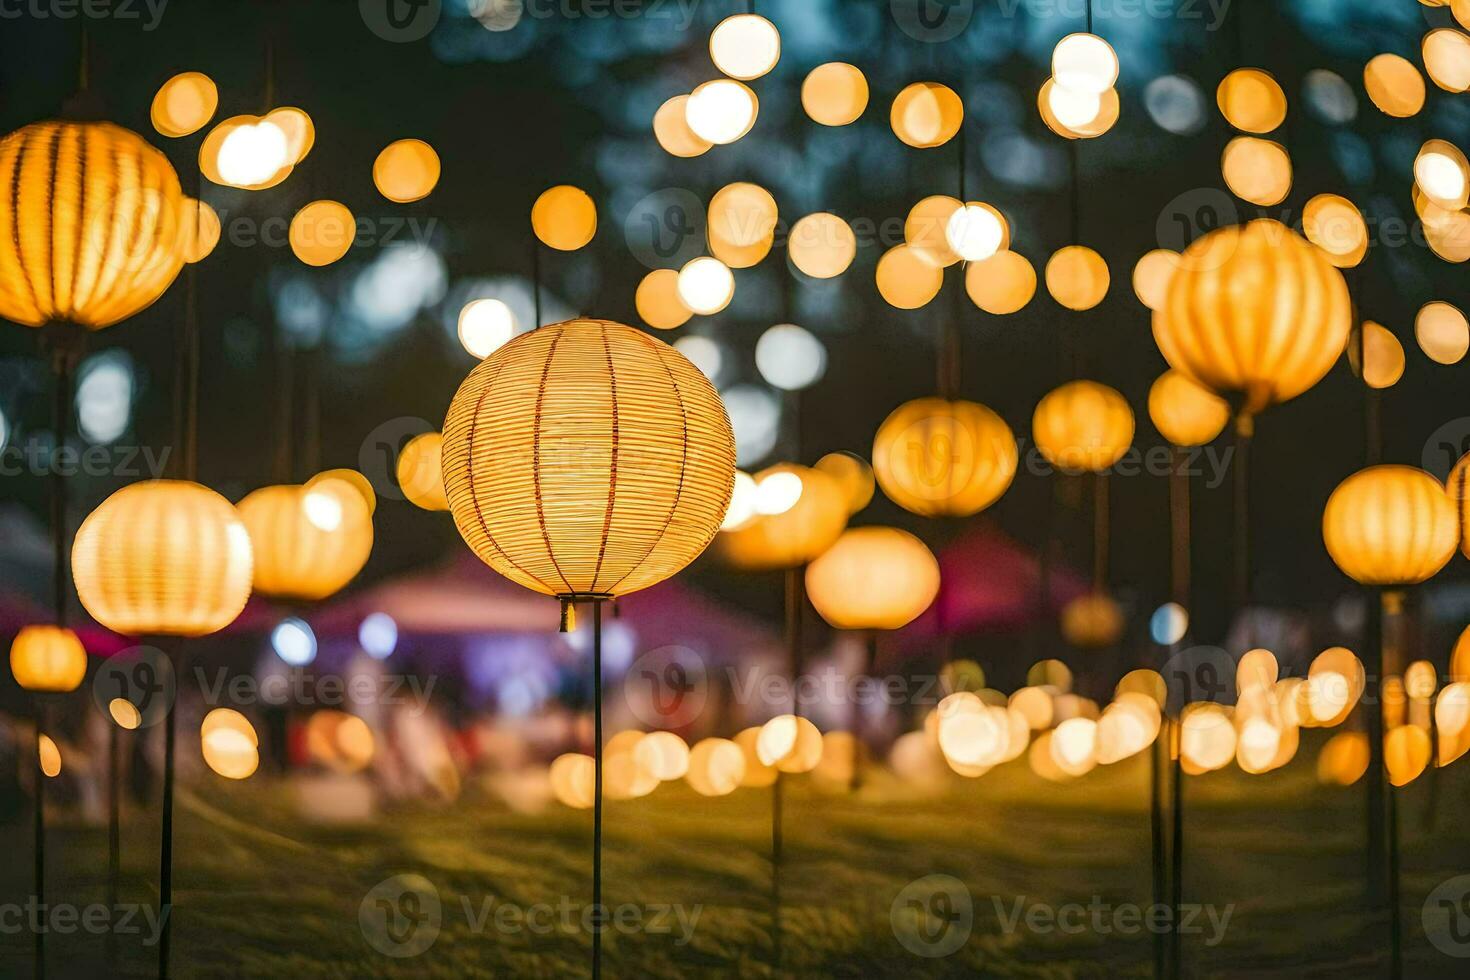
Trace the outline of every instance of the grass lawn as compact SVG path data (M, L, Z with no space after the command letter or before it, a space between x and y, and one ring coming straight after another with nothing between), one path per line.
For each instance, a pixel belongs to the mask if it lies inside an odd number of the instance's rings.
M262 778L238 785L211 778L183 786L178 811L175 977L356 977L579 976L588 974L589 936L544 917L538 927L473 925L488 900L515 906L580 906L589 896L591 814L555 806L536 816L512 812L472 786L454 806L387 809L372 824L350 828L311 826L296 813L288 786ZM1150 933L1006 925L1017 909L1068 903L1151 904L1146 759L1134 759L1060 787L1043 782L1020 763L923 795L876 771L858 796L825 790L801 776L787 781L782 975L806 977L1115 977L1152 975ZM1363 789L1320 789L1311 774L1318 741L1305 736L1301 756L1284 771L1257 777L1230 770L1187 780L1186 900L1231 910L1222 939L1212 946L1209 920L1183 939L1189 976L1385 976L1387 939L1363 900ZM655 928L607 935L603 965L607 977L771 977L770 790L743 790L721 799L700 798L682 784L670 784L645 799L606 805L604 902L637 906ZM1434 827L1426 822L1431 792L1427 777L1401 793L1404 923L1411 976L1463 975L1463 963L1438 952L1422 933L1421 906L1435 884L1470 869L1470 840L1462 822L1470 786L1459 765L1440 774ZM417 957L390 958L371 946L358 919L365 897L380 881L405 873L427 879L441 902L437 940ZM82 904L103 900L105 832L71 823L64 812L56 817L50 900ZM913 912L890 913L901 890L927 875L949 875L965 883L973 925L966 933L963 918L917 921L923 936L962 939L948 956L917 956L899 938L915 936ZM51 936L51 977L152 976L155 953L135 936L119 937L121 965L107 970L100 936ZM156 902L156 812L131 813L125 833L123 902ZM0 902L21 902L29 891L30 831L25 818L3 829L10 857L0 872ZM31 935L7 930L0 937L0 976L29 977ZM692 932L659 911L680 905ZM929 903L938 915L955 906Z

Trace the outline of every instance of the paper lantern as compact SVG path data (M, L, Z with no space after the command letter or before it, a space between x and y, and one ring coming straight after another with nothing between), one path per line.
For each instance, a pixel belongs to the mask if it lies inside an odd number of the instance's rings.
M1416 338L1423 352L1433 361L1445 365L1458 363L1470 349L1470 323L1464 313L1448 302L1432 301L1422 307L1416 316L1415 325Z
M1005 493L1014 478L1018 463L1018 451L1013 434L1002 418L987 407L971 402L925 397L900 406L878 427L873 450L874 473L885 494L902 508L925 517L966 517L989 507Z
M680 269L676 283L676 291L681 302L696 315L712 315L720 312L728 306L733 297L734 289L734 278L728 266L718 258L703 256L691 260Z
M596 206L589 195L582 189L569 185L557 185L543 192L534 203L531 215L532 227L538 239L550 248L563 251L574 251L587 245L595 235L597 224Z
M1149 389L1148 408L1150 417L1158 431L1173 445L1186 447L1203 445L1215 440L1230 419L1228 403L1178 370L1170 369L1160 376Z
M802 85L801 98L804 109L813 121L825 126L841 126L850 124L860 118L868 103L869 87L864 74L853 65L832 61L818 66L809 73Z
M327 266L343 258L353 245L357 233L355 217L347 207L336 201L320 200L308 204L297 213L290 224L288 238L293 254L305 264L315 267Z
M82 604L98 623L118 633L131 636L203 636L226 627L241 613L251 592L252 554L250 535L236 510L224 497L197 483L158 480L132 484L112 494L85 519L77 531L72 550L72 572Z
M1053 465L1067 472L1098 472L1107 469L1117 462L1129 448L1134 434L1134 415L1123 396L1107 385L1085 380L1064 384L1042 398L1033 414L1033 437L1038 448Z
M678 294L678 271L670 269L653 270L642 279L635 293L635 305L640 316L651 328L669 330L681 326L689 320L694 313L682 302Z
M1353 268L1363 259L1368 246L1368 233L1365 221L1356 207L1344 197L1332 194L1319 194L1308 200L1303 212L1303 228L1306 238L1323 250L1330 262L1338 268Z
M761 762L757 749L762 727L749 727L738 733L734 740L741 750L745 760L745 771L740 783L743 788L762 788L771 786L776 780L779 774L776 768Z
M965 271L965 284L967 293L976 306L988 313L1001 316L1014 313L1025 307L1035 293L1037 277L1033 266L1025 257L1014 251L1002 250L982 261L969 264Z
M436 187L441 175L441 164L439 156L429 143L418 139L403 139L391 143L381 151L375 160L372 175L375 186L386 199L395 203L410 203L427 197Z
M898 309L917 309L927 304L938 294L943 282L943 269L924 257L916 250L906 245L898 245L886 252L877 263L875 277L880 294L885 301Z
M138 313L153 303L175 279L184 262L184 219L194 215L185 203L176 174L166 158L133 132L108 123L45 122L29 125L0 139L0 186L4 186L14 207L0 208L0 317L31 327L62 320L96 331Z
M810 562L832 545L844 530L849 514L848 497L841 484L826 472L793 464L778 464L755 475L757 487L775 477L788 474L798 477L801 485L800 494L792 505L778 513L758 516L747 524L721 534L718 543L719 553L726 562L738 568L750 571L791 568Z
M1125 626L1125 619L1121 606L1109 596L1101 593L1091 593L1076 598L1067 603L1061 613L1061 632L1066 641L1076 647L1086 649L1099 649L1113 646L1121 639Z
M1217 103L1222 114L1231 125L1248 133L1265 134L1277 129L1285 119L1287 112L1287 99L1280 86L1268 72L1252 68L1240 68L1229 73L1221 82L1217 89Z
M1097 252L1085 246L1074 245L1059 249L1049 260L1045 269L1045 281L1049 292L1058 303L1072 310L1083 311L1097 306L1106 295L1110 282L1110 274L1106 263Z
M695 88L685 104L687 123L696 136L714 145L727 145L740 139L752 129L758 115L759 104L755 93L741 82L726 78L706 82Z
M1240 136L1231 140L1224 149L1221 162L1222 173L1227 186L1235 195L1251 203L1263 206L1273 206L1285 199L1290 190L1292 182L1291 160L1284 146L1273 141L1254 137Z
M955 136L963 122L964 106L958 95L947 86L932 82L916 82L903 89L894 100L890 115L891 128L901 141L915 148L931 148L941 146Z
M735 468L734 434L717 392L703 374L675 350L643 332L606 320L574 319L518 336L475 368L460 387L446 417L442 458L445 488L456 524L471 550L499 573L534 591L557 596L616 596L638 591L674 575L703 551L719 528L731 499Z
M254 589L263 595L302 601L316 601L332 595L349 583L365 565L374 543L371 515L359 492L344 483L336 493L327 483L309 487L289 485L263 487L242 499L237 508L254 546Z
M192 264L201 261L214 251L221 237L222 227L218 214L207 202L185 197L185 210L181 232L183 239L183 256L186 263Z
M775 717L760 728L756 743L756 753L762 764L771 766L784 773L798 773L809 772L816 767L822 757L823 745L821 733L812 722L805 718L787 714Z
M1428 733L1416 725L1399 725L1386 734L1384 744L1384 765L1393 786L1404 786L1419 776L1427 767L1432 757L1432 744Z
M1323 538L1330 556L1345 574L1364 585L1399 586L1418 583L1436 574L1452 557L1460 535L1455 507L1445 489L1432 475L1410 466L1384 465L1363 469L1344 480L1332 493L1323 512Z
M1379 389L1391 387L1399 381L1403 374L1406 364L1405 352L1402 345L1393 333L1381 325L1372 321L1365 321L1360 328L1362 332L1361 338L1350 341L1348 349L1349 359L1353 369L1370 388Z
M1370 750L1367 734L1349 731L1336 734L1323 745L1317 760L1317 777L1321 783L1343 786L1349 786L1357 782L1365 774L1370 761Z
M1169 282L1179 262L1179 254L1171 250L1160 248L1145 253L1135 265L1132 276L1132 283L1135 294L1141 303L1150 310L1158 310L1164 305Z
M160 87L153 100L150 111L151 122L161 135L176 138L187 136L206 126L218 108L218 90L212 79L202 73L190 71L174 75Z
M688 95L678 95L664 102L654 115L653 128L656 139L664 150L675 157L684 158L698 157L709 150L714 144L696 134L688 124L687 115Z
M1369 60L1364 69L1364 85L1369 98L1379 110L1392 117L1405 118L1415 115L1422 110L1427 95L1423 78L1416 67L1408 60L1393 54L1381 54Z
M845 272L855 258L857 245L855 233L842 218L830 213L820 212L804 216L792 226L787 239L788 253L792 264L805 275L820 279L832 278Z
M763 76L772 70L780 58L781 40L778 30L767 18L751 13L730 16L721 21L711 33L709 45L712 60L719 70L733 78L747 81Z
M854 514L864 509L872 499L875 488L875 477L873 469L866 461L854 454L846 452L833 452L823 457L815 464L815 468L831 476L839 483L847 500L849 515Z
M218 728L201 737L201 749L204 760L211 770L222 777L233 780L243 780L254 774L258 767L259 761L258 747L244 732L231 728Z
M75 690L85 678L87 662L86 652L76 634L70 629L46 625L34 625L21 628L12 644L10 652L10 667L17 684L24 690L39 692L64 693Z
M805 570L808 596L820 615L834 628L849 630L890 630L902 628L926 610L940 591L940 568L933 554L921 540L905 531L887 527L866 527L848 530Z
M1171 282L1165 308L1152 316L1155 342L1168 363L1223 396L1240 398L1243 410L1252 414L1303 393L1324 376L1344 349L1351 326L1351 302L1341 274L1321 252L1279 222L1263 219L1214 231L1190 244Z
M442 437L439 433L429 432L415 437L405 444L399 455L396 467L396 477L405 498L419 508L430 511L449 511L441 465Z
M1060 86L1077 91L1099 94L1113 87L1118 77L1119 65L1116 53L1106 41L1092 33L1073 33L1062 38L1055 46L1052 58L1052 75Z
M684 778L699 795L712 797L728 795L741 786L746 772L745 755L740 745L731 740L719 738L707 738L695 744L689 752L688 768Z

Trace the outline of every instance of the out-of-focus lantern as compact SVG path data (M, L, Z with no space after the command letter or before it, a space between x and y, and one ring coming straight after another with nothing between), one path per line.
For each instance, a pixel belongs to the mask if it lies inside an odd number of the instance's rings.
M1338 268L1348 268L1356 266L1367 252L1368 234L1366 224L1360 212L1348 199L1336 194L1318 194L1309 200L1303 210L1303 229L1307 239L1324 251L1329 261Z
M1459 362L1470 349L1470 323L1463 312L1451 304L1441 301L1432 301L1422 306L1415 319L1415 335L1420 347L1431 360L1441 364L1454 364Z
M533 229L538 239L550 248L562 251L574 251L587 245L595 235L597 226L596 206L589 195L582 189L569 185L558 185L544 191L533 205L531 219Z
M1241 68L1230 72L1217 87L1217 103L1223 116L1235 128L1254 134L1265 134L1277 129L1285 119L1287 112L1287 99L1280 86L1268 72L1252 68Z
M1434 476L1410 466L1382 465L1361 470L1340 483L1328 499L1323 515L1323 537L1329 554L1344 573L1363 585L1398 586L1418 583L1434 575L1450 560L1460 536L1454 504Z
M678 296L678 271L670 269L651 270L641 281L635 293L635 305L640 316L650 327L663 330L675 329L688 321L693 314Z
M1134 416L1124 397L1114 389L1097 382L1083 380L1064 384L1042 398L1033 413L1032 434L1038 448L1053 465L1067 472L1098 472L1108 469L1120 459L1131 444L1134 432Z
M353 244L357 233L356 220L349 208L336 201L322 200L309 203L297 213L290 224L288 237L293 254L305 264L316 267L330 265L345 256Z
M397 462L396 473L400 488L409 501L422 509L432 511L449 511L442 469L442 450L443 438L439 433L429 432L415 437L404 445Z
M685 104L686 120L691 130L700 138L712 144L721 145L732 143L746 135L752 129L758 114L759 104L755 93L741 82L726 77L703 83L694 89Z
M843 219L831 213L822 212L803 216L790 230L787 240L788 253L792 264L804 274L821 279L832 278L846 271L856 256L856 237L852 229Z
M1362 332L1361 338L1350 341L1348 349L1349 359L1354 371L1360 375L1369 387L1379 389L1391 387L1401 379L1406 365L1404 348L1393 332L1373 321L1364 321L1360 328Z
M744 752L736 742L719 738L709 738L696 743L689 752L688 768L684 778L698 794L711 797L727 795L740 787L745 776L746 764Z
M1369 743L1366 734L1361 732L1345 731L1335 734L1323 746L1317 760L1317 776L1320 782L1332 785L1349 786L1361 779L1367 769L1370 759Z
M441 159L429 143L418 139L404 139L393 142L383 149L374 162L373 171L374 184L383 196L394 203L410 203L427 197L437 186L441 173Z
M676 291L679 299L689 310L698 315L712 315L720 312L728 306L734 294L734 279L729 267L718 258L703 256L691 260L680 269L676 282Z
M918 538L902 530L885 527L867 527L848 530L806 569L806 585L810 600L819 613L833 628L849 630L890 630L902 628L928 608L940 590L940 568L933 554Z
M1228 188L1237 196L1248 202L1262 206L1273 206L1284 200L1290 191L1292 183L1292 163L1285 147L1275 141L1249 136L1237 136L1229 142L1222 153L1221 164L1222 174Z
M833 452L823 457L815 464L815 468L824 472L838 481L847 498L849 515L854 514L864 509L872 499L875 487L875 475L871 466L855 454L844 452Z
M880 258L875 271L875 277L880 294L885 301L898 309L917 309L927 304L938 294L943 282L943 269L924 257L915 249L907 245L896 245Z
M654 115L653 128L656 139L664 150L675 157L684 158L698 157L709 150L714 144L696 134L689 126L687 116L688 95L678 95L664 102Z
M1100 94L1113 87L1119 75L1119 62L1115 51L1105 40L1095 34L1078 32L1065 36L1055 45L1052 57L1052 76L1060 86L1076 91Z
M761 763L785 773L797 773L810 772L820 761L823 749L821 733L812 722L805 718L787 714L773 718L761 727L756 742L756 753Z
M595 761L592 757L578 753L567 753L554 760L548 773L553 794L560 803L576 809L591 809L595 802Z
M23 689L36 692L63 693L75 690L85 678L87 659L85 650L75 633L71 629L47 625L34 625L21 628L12 644L10 652L10 667L17 684Z
M878 482L888 497L908 511L925 516L968 516L989 507L1004 494L1014 478L1019 458L1014 436L1004 421L990 409L972 402L926 397L900 406L879 427L873 447L873 467Z
M1380 54L1369 60L1364 69L1364 85L1369 98L1379 110L1392 117L1405 118L1415 115L1422 110L1426 96L1426 85L1417 68L1407 59L1395 54Z
M1185 447L1203 445L1212 441L1219 435L1229 420L1229 406L1224 400L1176 369L1169 369L1156 380L1150 389L1148 403L1150 417L1158 431L1173 445Z
M821 125L832 126L848 125L860 118L868 103L869 87L866 78L858 68L847 63L834 62L820 65L808 74L801 89L802 104L810 118Z
M248 530L254 549L254 588L263 595L302 601L316 601L334 594L350 582L365 565L374 543L371 513L359 491L344 481L332 480L308 486L269 486L247 495L238 505L240 517Z
M966 291L976 306L988 313L999 315L1014 313L1025 307L1034 295L1037 281L1034 268L1025 257L1014 251L1002 250L979 262L969 264L965 271Z
M1044 274L1048 291L1059 304L1069 309L1080 311L1091 309L1100 303L1106 295L1110 282L1110 274L1106 263L1097 252L1085 246L1073 245L1060 249L1049 259Z
M717 547L722 558L731 565L749 571L791 568L810 562L832 545L844 530L849 515L847 495L839 482L826 472L793 464L777 464L755 475L756 488L783 473L799 478L800 494L790 506L776 513L757 515L755 519L719 535Z
M941 146L955 136L964 120L964 106L958 95L947 86L932 82L916 82L903 89L894 100L890 115L891 128L901 141L916 148L931 148Z
M212 79L200 72L188 71L173 76L160 87L153 100L150 112L151 120L156 130L162 135L173 138L188 136L205 126L213 116L218 106L218 90Z

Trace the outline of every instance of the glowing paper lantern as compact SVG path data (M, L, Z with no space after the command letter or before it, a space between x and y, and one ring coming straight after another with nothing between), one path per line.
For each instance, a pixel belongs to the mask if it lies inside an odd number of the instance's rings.
M450 509L446 494L441 464L443 438L440 433L430 432L415 437L406 443L397 460L396 476L405 497L416 506L429 511L446 511Z
M745 525L720 535L718 545L721 556L731 565L749 571L789 568L810 562L832 545L844 530L849 514L847 494L837 480L822 471L793 464L779 464L756 474L755 483L759 486L782 474L796 475L801 481L801 492L793 505L778 513L759 516Z
M1114 389L1093 381L1075 381L1063 385L1044 396L1038 404L1033 415L1033 437L1038 448L1053 465L1067 472L1097 472L1108 469L1122 457L1131 443L1134 432L1134 415L1123 396Z
M244 608L251 591L252 555L250 535L235 508L220 495L198 484L178 481L147 481L127 486L111 495L81 523L72 548L72 572L81 602L96 621L123 635L201 636L218 631L232 622Z
M662 731L650 733L639 740L633 751L634 758L638 765L661 781L670 781L683 778L688 772L690 761L690 749L683 739L671 732Z
M1453 28L1445 27L1432 30L1425 34L1422 43L1422 54L1426 72L1439 88L1452 93L1463 93L1470 89L1470 36Z
M1357 265L1366 253L1368 245L1368 234L1366 224L1359 210L1348 199L1332 194L1318 194L1308 201L1303 212L1303 229L1308 240L1322 249L1331 263L1338 268L1349 268Z
M906 403L891 413L876 433L873 451L873 467L878 482L888 497L907 510L923 516L969 516L990 506L1003 495L1013 480L1018 463L1018 452L1012 431L996 413L977 403L926 397Z
M788 234L787 245L791 262L801 272L814 278L825 279L834 277L845 272L855 258L857 245L856 236L847 222L833 214L820 212L805 216L797 221Z
M596 206L589 195L579 188L569 185L558 185L543 192L533 206L531 215L532 227L538 239L547 246L562 251L574 251L587 245L595 235L597 224Z
M518 337L476 366L456 393L445 422L442 461L447 497L459 531L475 554L501 574L534 591L561 596L620 596L653 585L679 571L703 551L720 527L730 501L735 471L734 436L719 396L706 377L677 351L643 332L609 320L579 319L550 325Z
M709 46L712 59L718 69L732 78L747 81L763 76L772 70L778 61L781 53L781 37L774 24L759 15L747 13L730 16L721 21L711 33Z
M730 79L716 79L702 84L695 88L685 104L686 121L696 136L712 144L724 145L734 142L750 132L758 115L758 100L754 92L741 82Z
M778 777L778 770L773 766L763 763L759 758L757 748L762 727L751 727L743 730L737 734L734 740L741 750L745 761L745 771L740 783L744 788L763 788L772 785Z
M889 304L900 309L917 309L927 304L936 296L943 283L943 269L927 260L916 250L906 245L899 245L892 248L881 257L876 267L875 276L880 295Z
M1363 469L1341 482L1328 499L1323 515L1323 537L1329 554L1341 570L1360 584L1386 586L1406 585L1420 582L1440 571L1454 553L1460 535L1455 507L1438 480L1424 471L1409 466L1385 465Z
M1391 387L1402 377L1406 362L1403 346L1392 332L1372 321L1362 323L1361 354L1357 342L1350 343L1348 350L1352 365L1370 388L1380 389Z
M220 217L207 202L185 197L186 208L181 231L183 238L183 259L191 264L204 260L217 247L222 231Z
M841 126L850 124L860 118L868 103L869 87L864 74L853 65L839 62L820 64L807 75L801 90L801 98L804 109L813 121L825 126Z
M356 491L366 505L370 514L376 513L377 499L371 483L361 472L347 468L334 468L320 473L308 480L305 486L308 491L321 487L333 495L344 492L344 486Z
M689 752L688 768L685 779L698 794L711 797L728 795L742 785L746 770L745 755L740 745L733 741L719 738L709 738L696 743Z
M325 599L349 583L364 566L374 545L371 513L357 490L339 480L310 487L290 485L264 487L244 497L237 507L254 547L254 588L264 595L307 601Z
M1427 767L1432 755L1432 744L1427 732L1415 725L1400 725L1387 733L1384 743L1384 763L1392 786L1403 786L1417 778Z
M955 136L963 122L964 106L958 95L947 86L932 82L916 82L904 88L894 100L890 115L891 128L901 141L916 148L931 148L941 146Z
M0 139L0 186L7 188L13 205L0 209L0 317L31 327L61 320L98 331L150 306L174 281L184 262L183 220L192 216L169 160L134 133L109 123L46 122L29 125Z
M1116 53L1105 40L1091 33L1073 33L1062 38L1054 48L1052 59L1052 76L1060 86L1076 91L1100 94L1113 87L1118 77L1119 65Z
M504 301L492 298L470 300L462 309L457 321L457 334L463 348L477 359L482 360L505 343L515 334L517 326L514 313Z
M678 271L670 269L653 270L642 279L635 293L635 305L640 316L649 326L658 329L675 329L688 321L694 313L681 300L678 293Z
M1065 774L1072 777L1084 775L1095 767L1098 761L1098 725L1094 720L1086 718L1070 718L1058 725L1051 734L1050 751L1052 761Z
M1366 772L1370 759L1368 738L1365 733L1348 731L1336 734L1324 744L1317 761L1317 777L1321 783L1348 787L1357 782Z
M202 73L190 71L177 74L164 83L154 97L150 111L151 122L161 135L176 138L190 135L205 126L213 116L218 106L218 90L212 79Z
M69 629L46 625L34 625L21 628L12 644L10 651L10 668L17 684L24 690L39 692L65 693L75 690L85 678L87 659L85 650L75 633Z
M391 143L380 152L373 165L373 181L379 192L387 199L395 203L410 203L427 197L436 187L441 175L441 162L437 153L428 143L418 139L403 139Z
M1132 277L1132 285L1136 296L1143 305L1151 310L1158 310L1163 306L1167 296L1168 284L1179 261L1179 254L1171 250L1160 248L1145 253L1134 266Z
M1178 370L1170 369L1160 376L1149 389L1148 408L1150 417L1158 431L1172 444L1185 447L1204 445L1217 437L1229 420L1229 404Z
M815 464L815 468L835 478L847 499L849 515L857 513L866 507L871 500L875 490L875 475L873 469L862 459L854 454L846 452L833 452L823 457Z
M1433 301L1422 306L1415 319L1415 334L1420 347L1429 358L1441 364L1454 364L1459 362L1470 349L1470 323L1463 312L1447 302Z
M939 592L940 565L923 541L903 530L883 527L867 527L848 530L806 569L807 592L813 605L824 619L837 630L890 630L902 628L927 609Z
M1398 118L1406 118L1417 114L1423 107L1426 96L1426 89L1423 78L1415 66L1406 59L1394 54L1380 54L1369 60L1364 69L1364 85L1370 99L1379 110L1390 116Z
M1252 68L1240 68L1229 73L1221 82L1217 89L1217 103L1222 114L1231 125L1248 133L1265 134L1277 129L1285 119L1287 112L1287 99L1280 86L1268 72Z
M1223 177L1231 192L1246 201L1263 206L1270 206L1280 203L1290 191L1292 180L1292 168L1290 158L1282 144L1254 137L1240 136L1231 140L1223 151L1221 164Z
M1110 280L1107 264L1097 252L1085 246L1073 245L1060 249L1052 255L1045 269L1045 280L1049 292L1058 303L1070 309L1080 311L1091 309L1100 303L1108 291Z
M1218 705L1207 702L1187 705L1181 721L1180 754L1186 771L1195 774L1224 768L1236 755L1236 730L1226 710Z
M1101 593L1091 593L1076 598L1067 603L1061 611L1061 631L1064 638L1073 646L1084 649L1098 649L1114 646L1121 638L1126 624L1121 606L1109 596Z
M1416 185L1429 201L1443 209L1454 211L1462 209L1470 202L1470 167L1463 152L1446 140L1432 139L1423 144L1414 162L1414 175Z
M341 259L350 249L356 237L356 221L351 211L339 202L322 200L308 204L295 215L289 228L289 240L293 253L305 264L316 267L329 265Z
M767 190L755 184L747 182L736 182L721 188L711 199L708 209L708 234L711 240L719 239L736 246L752 246L764 241L772 235L779 219L778 207L775 200Z
M699 257L690 261L679 271L676 286L677 296L687 309L698 315L712 315L721 311L730 304L734 291L734 279L729 267L717 258Z
M1263 219L1214 231L1190 244L1171 282L1165 309L1153 315L1153 333L1160 350L1170 365L1224 396L1241 396L1243 410L1250 414L1303 393L1324 376L1345 347L1351 325L1351 303L1341 273L1328 262L1322 252L1276 221Z
M965 271L965 284L967 293L976 306L988 313L999 315L1014 313L1025 307L1035 293L1037 277L1034 268L1025 257L1014 251L1001 250L988 258L968 265Z
M688 124L687 115L688 95L678 95L664 102L654 115L653 128L656 139L664 150L675 157L684 158L698 157L709 150L713 144L696 134Z
M797 773L808 772L815 768L821 758L823 746L821 734L814 724L805 718L787 714L773 718L760 728L756 743L756 754L761 763L785 773Z

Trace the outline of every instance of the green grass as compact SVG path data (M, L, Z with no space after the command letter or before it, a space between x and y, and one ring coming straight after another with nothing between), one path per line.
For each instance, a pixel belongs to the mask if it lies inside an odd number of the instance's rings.
M316 828L295 815L289 787L264 779L229 785L213 778L184 788L178 811L174 972L177 977L351 977L580 976L588 973L589 939L584 931L473 931L463 909L489 898L524 905L584 902L589 893L591 814L553 806L539 815L516 814L472 786L454 806L386 809L371 826ZM1074 902L1151 903L1146 760L1100 770L1065 787L1043 783L1019 763L923 796L876 771L858 796L823 789L802 776L787 782L782 975L806 977L1119 977L1152 975L1151 936L1004 930L996 905ZM1210 948L1200 934L1183 940L1187 971L1200 977L1385 975L1387 939L1363 900L1363 790L1320 789L1310 775L1316 743L1309 741L1297 763L1261 778L1228 771L1187 781L1186 901L1235 906L1223 941ZM650 798L606 805L604 900L610 904L698 906L700 916L687 944L672 934L611 934L604 940L606 977L771 977L770 791L753 789L709 801L680 784L663 786ZM1435 884L1470 867L1470 838L1461 830L1468 783L1454 767L1440 774L1436 827L1427 829L1428 779L1403 791L1404 918L1412 976L1443 976L1459 967L1423 938L1419 908ZM443 927L435 944L417 957L397 961L372 949L359 926L359 906L374 884L401 872L423 875L441 896ZM935 873L963 880L973 900L973 930L960 950L938 959L915 956L896 939L889 908L907 883ZM101 901L106 837L100 828L77 826L63 813L55 820L52 901ZM100 937L52 936L51 976L152 976L154 952L135 937L120 937L121 966L104 971ZM156 902L157 813L131 813L125 834L123 902ZM29 891L30 828L23 822L4 829L10 857L0 872L1 901L17 901ZM25 977L31 970L29 934L0 934L0 976Z

